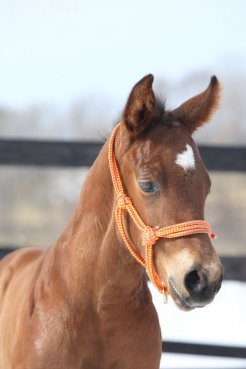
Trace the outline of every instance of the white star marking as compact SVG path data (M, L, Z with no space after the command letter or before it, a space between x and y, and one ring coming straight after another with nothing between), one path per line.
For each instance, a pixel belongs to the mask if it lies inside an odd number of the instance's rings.
M176 158L175 163L183 168L186 172L193 171L195 168L195 159L193 150L191 146L187 144L186 143L186 148L183 152L178 154Z

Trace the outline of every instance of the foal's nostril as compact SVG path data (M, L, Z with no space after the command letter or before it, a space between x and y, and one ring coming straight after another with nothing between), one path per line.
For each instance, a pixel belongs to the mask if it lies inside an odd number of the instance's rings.
M184 282L186 288L190 294L198 293L202 291L205 287L206 283L206 279L205 275L202 272L195 270L192 271L186 274Z

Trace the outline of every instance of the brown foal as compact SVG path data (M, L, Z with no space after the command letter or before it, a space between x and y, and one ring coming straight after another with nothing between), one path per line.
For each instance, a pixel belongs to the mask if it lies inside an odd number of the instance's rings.
M117 204L107 157L109 141L107 141L91 169L84 184L78 204L70 222L56 243L48 249L21 249L7 256L0 263L0 369L159 369L161 351L161 335L158 319L148 287L144 268L133 258L127 249L116 226L114 210ZM120 126L115 137L114 152L124 191L130 198L145 224L163 227L194 220L203 220L205 201L210 189L210 180L191 135L200 126L209 120L218 105L220 87L216 77L212 77L208 89L187 101L174 110L168 111L155 96L152 88L153 76L147 75L133 87L120 120ZM153 261L156 272L179 308L186 310L204 306L211 301L221 285L222 275L221 264L207 234L195 234L171 239L160 238L153 248ZM144 259L145 252L141 233L127 213L124 213L124 225L128 238L140 256Z

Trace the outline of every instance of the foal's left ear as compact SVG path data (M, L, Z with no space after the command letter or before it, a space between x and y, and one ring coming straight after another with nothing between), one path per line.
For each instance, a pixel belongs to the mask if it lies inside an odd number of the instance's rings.
M133 88L130 94L125 108L122 117L122 121L129 131L136 133L142 132L147 126L150 122L154 115L155 109L155 98L154 93L152 88L152 84L154 79L153 75L149 74L140 80Z
M188 100L171 112L175 118L185 124L189 129L192 133L198 128L205 123L210 120L213 114L218 109L220 100L220 86L219 82L216 77L217 76L212 76L209 85L206 90Z

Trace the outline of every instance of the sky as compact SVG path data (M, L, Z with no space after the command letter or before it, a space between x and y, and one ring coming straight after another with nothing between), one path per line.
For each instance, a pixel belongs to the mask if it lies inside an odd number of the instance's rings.
M179 84L185 76L204 71L209 75L214 74L220 75L237 73L239 70L245 72L246 66L245 26L246 4L245 0L185 0L151 0L98 1L100 0L64 2L60 0L51 1L43 0L27 1L21 0L3 1L0 6L0 106L24 107L34 104L47 103L68 104L78 97L91 96L100 99L100 96L122 103L126 98L132 85L148 73L153 73L156 79L163 79Z

